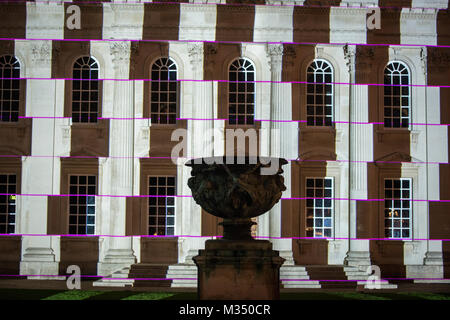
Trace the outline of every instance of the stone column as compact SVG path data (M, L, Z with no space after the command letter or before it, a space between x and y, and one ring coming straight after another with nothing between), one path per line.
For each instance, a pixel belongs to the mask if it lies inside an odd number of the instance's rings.
M270 119L275 121L270 121L270 156L288 159L292 158L292 149L289 143L297 135L297 130L289 120L292 120L292 106L289 102L288 97L290 93L288 89L289 84L281 83L282 79L282 68L283 48L283 44L267 44L267 54L270 62L271 78L271 108ZM261 224L263 225L261 229L268 231L270 237L281 237L281 199L269 212L259 218ZM286 260L284 265L294 264L292 253L292 243L290 239L271 239L275 250L280 250L280 255ZM286 185L290 183L290 166L283 167L285 182ZM264 229L264 224L268 225Z
M370 141L372 138L372 126L353 124L356 122L368 122L368 90L367 86L359 86L353 85L355 82L355 69L356 47L347 45L343 48L350 76L350 83L349 90L350 94L349 119L349 184L349 199L368 199L367 188L368 184L367 177L367 164L363 162L371 159L367 156L372 154ZM356 200L349 200L349 250L345 259L344 264L351 266L355 266L363 268L371 264L370 261L369 244L368 240L356 240L356 232L357 228L356 221Z
M37 236L22 236L22 257L20 265L20 275L58 275L59 242L57 237L44 236L47 232L47 195L55 193L53 178L59 179L59 174L55 174L55 163L60 160L52 158L55 153L55 133L55 116L62 116L62 114L56 114L55 97L56 80L27 80L26 97L26 117L32 117L32 134L31 157L22 157L22 194L32 194L36 196L18 196L19 222L17 233L35 234ZM21 62L21 77L51 78L51 41L42 40L34 41L16 41L15 52ZM29 277L37 279L44 279L47 277Z
M126 196L133 196L133 175L134 163L133 159L134 153L134 99L133 94L134 90L132 81L114 81L114 96L113 117L110 121L110 158L107 160L110 164L103 169L110 169L103 173L110 175L110 191L112 195L116 195L121 197L112 197L104 200L109 201L110 212L103 211L102 214L109 214L109 235L120 236L124 236L126 227ZM105 239L106 253L104 259L99 264L99 275L109 274L135 263L136 258L132 249L132 236L128 237L110 237ZM117 41L110 43L110 52L112 59L114 69L115 79L128 79L129 71L130 41Z

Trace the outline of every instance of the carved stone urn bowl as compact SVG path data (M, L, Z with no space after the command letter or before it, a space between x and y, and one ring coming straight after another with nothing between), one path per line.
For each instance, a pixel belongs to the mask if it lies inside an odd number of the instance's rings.
M282 193L285 189L281 166L287 164L286 160L281 158L261 157L235 157L224 156L193 159L189 161L185 165L192 167L191 176L188 181L194 200L208 213L224 219L222 223L224 234L222 240L251 240L251 226L256 223L250 219L268 211L280 200Z

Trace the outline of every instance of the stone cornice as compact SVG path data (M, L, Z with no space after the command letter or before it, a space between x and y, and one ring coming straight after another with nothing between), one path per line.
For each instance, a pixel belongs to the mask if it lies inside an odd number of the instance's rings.
M438 11L438 9L422 9L414 8L410 9L405 7L402 11L401 16L402 18L417 19L427 19L434 20L436 15Z
M41 12L50 13L64 13L64 3L53 3L53 4L37 2L27 2L27 10L33 10L34 12L43 13Z
M196 4L188 3L180 3L181 6L182 4L183 10L183 11L190 12L203 12L201 11L210 12L216 12L216 8L217 6L213 4L204 4L194 3Z

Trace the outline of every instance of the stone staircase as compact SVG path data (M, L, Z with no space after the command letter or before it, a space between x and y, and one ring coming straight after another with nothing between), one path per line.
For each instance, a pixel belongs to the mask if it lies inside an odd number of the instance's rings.
M281 288L292 289L321 289L356 289L357 286L362 286L366 289L398 289L397 284L390 283L385 280L380 280L375 284L369 279L369 275L365 271L353 266L329 265L314 265L302 266L290 264L284 265L280 268L280 284ZM101 287L124 287L128 286L141 287L162 287L185 288L197 288L197 267L193 264L186 263L173 265L159 264L151 264L139 263L131 265L129 268L123 268L108 276L94 282L92 286Z
M93 282L93 286L96 287L120 287L133 286L134 282L134 280L128 277L130 269L128 266L117 271L112 274Z
M357 285L357 281L349 280L346 275L344 271L344 267L339 265L309 265L305 267L305 268L311 280L315 280L319 282L320 288L327 289L356 289Z
M285 266L281 266L280 271L280 281L283 288L321 288L320 283L317 281L311 280L304 266L289 265Z
M356 280L358 285L364 286L365 289L396 289L399 287L395 284L390 283L386 280L380 279L375 283L369 279L369 274L365 271L353 266L344 266L344 271L348 280Z
M169 266L167 271L166 278L172 279L171 287L188 288L197 288L197 267L193 264L188 264L178 264Z
M163 264L155 264L140 263L131 265L129 274L127 278L134 279L134 287L170 287L172 281L166 278L169 265Z

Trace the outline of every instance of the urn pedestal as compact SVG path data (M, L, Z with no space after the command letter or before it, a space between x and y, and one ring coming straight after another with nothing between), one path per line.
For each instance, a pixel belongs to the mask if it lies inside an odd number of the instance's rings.
M200 250L199 255L193 258L194 261L198 268L198 298L204 300L274 300L279 299L280 286L279 273L280 267L285 260L279 256L278 251L272 250L272 242L265 240L252 240L248 241L234 240L208 240L205 244L205 250Z

